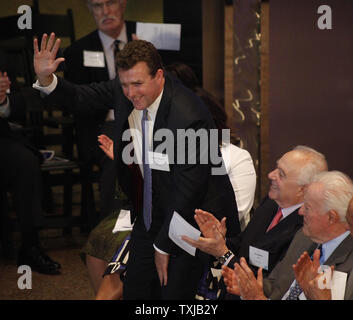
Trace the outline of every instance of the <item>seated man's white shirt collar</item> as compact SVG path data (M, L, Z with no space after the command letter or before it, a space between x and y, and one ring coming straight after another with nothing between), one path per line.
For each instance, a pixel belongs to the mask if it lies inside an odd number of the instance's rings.
M293 212L299 208L304 204L302 203L298 204L297 204L290 207L285 208L281 208L283 217L282 217L281 221L282 220L288 216Z

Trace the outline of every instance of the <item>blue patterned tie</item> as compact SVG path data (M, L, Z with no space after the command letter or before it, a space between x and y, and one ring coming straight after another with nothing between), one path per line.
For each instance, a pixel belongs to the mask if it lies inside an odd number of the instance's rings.
M152 181L151 170L148 161L149 142L148 126L148 122L146 126L146 121L148 121L147 114L148 113L147 109L143 109L143 116L141 121L142 129L142 157L144 177L144 185L143 208L143 214L145 226L147 231L150 229L152 218Z

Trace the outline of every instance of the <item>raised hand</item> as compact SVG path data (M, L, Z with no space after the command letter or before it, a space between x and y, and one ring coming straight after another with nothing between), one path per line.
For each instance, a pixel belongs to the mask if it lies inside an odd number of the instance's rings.
M57 69L59 64L65 60L62 56L61 58L56 58L57 53L60 46L60 39L55 39L55 34L52 32L47 42L48 34L43 34L41 42L40 51L38 45L38 39L34 38L34 68L39 81L42 86L46 86L50 85L53 79L53 74Z
M114 142L109 137L103 134L99 136L98 137L98 141L100 144L99 146L105 153L110 159L114 160L114 150L113 152Z

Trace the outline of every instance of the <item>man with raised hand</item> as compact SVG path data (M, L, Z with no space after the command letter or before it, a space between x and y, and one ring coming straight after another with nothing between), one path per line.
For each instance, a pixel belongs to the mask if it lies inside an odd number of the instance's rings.
M201 207L212 210L219 219L227 217L227 235L234 236L240 231L235 198L230 181L224 170L224 175L211 175L212 168L219 164L212 164L209 160L208 152L219 152L217 145L215 150L210 150L208 145L202 148L200 140L191 147L185 148L186 144L178 145L178 139L174 140L174 155L159 152L159 156L168 160L165 167L161 168L157 164L152 169L145 160L147 151L156 154L162 142L152 138L156 132L169 131L175 139L179 130L190 130L195 133L200 129L207 133L214 127L212 117L200 99L174 79L165 74L160 56L152 44L146 41L138 40L129 42L117 55L117 68L119 77L108 82L77 86L53 75L62 58L55 59L60 42L52 33L49 39L44 34L39 50L37 38L34 42L34 64L38 79L35 87L48 94L48 103L62 106L73 112L83 112L90 114L98 110L107 110L114 105L116 139L113 146L114 160L117 166L118 179L124 191L134 204L132 218L136 218L130 240L131 248L127 267L128 271L124 283L124 299L193 299L203 270L204 262L177 247L168 236L169 225L175 210L189 223L194 224L193 214L194 208ZM141 159L139 169L144 178L143 185L143 201L136 199L137 187L134 183L133 174L123 155L123 151L126 144L121 138L128 127L142 133L142 139L134 139L134 151L137 158ZM177 163L177 155L182 149L186 152L185 159L189 159L189 152L197 162Z

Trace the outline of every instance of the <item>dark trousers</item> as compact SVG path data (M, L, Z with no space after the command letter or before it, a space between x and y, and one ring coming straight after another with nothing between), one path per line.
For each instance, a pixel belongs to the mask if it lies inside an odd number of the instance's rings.
M21 143L9 138L0 138L0 182L3 189L9 190L12 196L19 225L22 237L22 247L30 247L38 244L38 237L36 228L39 224L39 219L42 212L41 195L41 175L39 158L29 149Z
M126 277L124 281L124 287L123 292L125 300L136 300L141 299L143 300L156 299L170 300L183 299L191 300L195 298L197 287L203 271L203 262L187 253L176 256L171 255L168 267L168 277L167 286L161 287L155 265L154 258L155 250L153 246L153 242L154 236L145 231L142 219L138 217L131 235L129 257Z

